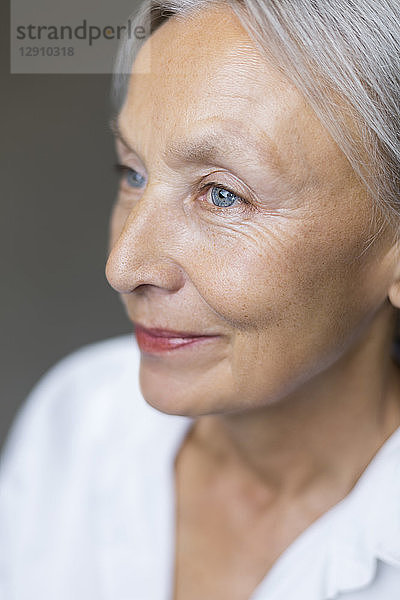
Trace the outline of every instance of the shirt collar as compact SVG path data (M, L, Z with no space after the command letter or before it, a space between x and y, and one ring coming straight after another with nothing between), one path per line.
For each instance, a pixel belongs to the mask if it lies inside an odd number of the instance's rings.
M327 598L339 592L348 592L368 584L374 579L378 559L396 567L400 568L400 426L386 441L377 452L350 493L335 507L334 518L330 522L330 550L327 557L325 591Z
M400 426L384 443L372 459L351 491L341 500L315 521L293 541L277 560L249 600L280 600L291 597L294 590L298 590L298 598L310 600L323 600L335 598L338 593L354 591L372 582L375 576L378 558L400 569Z

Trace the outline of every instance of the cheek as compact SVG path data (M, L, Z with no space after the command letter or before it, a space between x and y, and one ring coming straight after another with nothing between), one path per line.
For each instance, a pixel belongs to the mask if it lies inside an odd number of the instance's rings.
M345 231L338 224L337 231L332 227L324 229L319 223L286 221L273 223L268 229L247 225L240 230L214 239L209 245L196 248L192 254L193 262L189 267L189 274L198 290L212 308L234 328L245 331L255 330L259 332L274 325L280 328L282 335L286 329L290 330L321 326L330 329L338 329L338 320L345 325L347 318L351 321L357 314L367 310L379 300L374 287L370 286L371 257L365 255L359 259L365 238L365 232ZM379 277L375 270L374 277Z
M371 317L381 301L387 275L375 257L367 252L360 258L365 241L365 231L346 230L342 227L324 229L319 223L284 223L259 237L247 235L224 240L224 244L199 248L192 256L196 259L191 266L191 274L197 288L209 304L232 329L229 362L233 388L242 409L244 402L253 407L278 400L337 359L351 343L354 333L367 317Z

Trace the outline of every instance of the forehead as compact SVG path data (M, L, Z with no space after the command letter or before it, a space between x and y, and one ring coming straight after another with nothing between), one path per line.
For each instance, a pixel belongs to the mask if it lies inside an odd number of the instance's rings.
M227 7L207 7L190 19L173 17L156 30L143 46L134 63L126 100L119 119L124 131L135 130L135 135L156 136L158 145L173 145L174 139L182 139L194 129L196 123L222 120L232 124L232 135L236 132L256 146L261 158L263 153L295 177L297 171L326 175L326 164L346 163L344 156L293 84L261 55L233 12ZM141 73L141 61L148 59L148 51L151 57L151 69L149 74ZM149 140L142 139L143 144L150 144Z
M287 106L304 104L302 98L295 88L276 68L272 68L260 54L233 12L226 7L216 6L206 8L191 18L173 17L156 30L141 48L134 63L128 91L128 98L131 104L147 95L151 95L152 105L165 112L179 103L181 109L185 108L187 115L207 116L214 110L224 110L227 116L237 116L241 110L245 122L248 118L249 107L254 110L259 106L267 106L271 111L278 96L280 106L284 101ZM143 75L141 63L147 61L150 53L151 72Z

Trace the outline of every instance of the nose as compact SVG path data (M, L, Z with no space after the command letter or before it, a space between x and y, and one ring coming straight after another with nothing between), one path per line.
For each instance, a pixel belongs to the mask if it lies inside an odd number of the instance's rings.
M179 228L174 221L172 214L168 211L166 202L158 202L151 198L147 188L145 192L129 214L118 237L113 246L108 257L105 270L106 277L110 285L119 293L130 293L140 286L146 285L153 286L169 291L178 291L184 284L184 271L174 256L174 252L177 248L176 232Z

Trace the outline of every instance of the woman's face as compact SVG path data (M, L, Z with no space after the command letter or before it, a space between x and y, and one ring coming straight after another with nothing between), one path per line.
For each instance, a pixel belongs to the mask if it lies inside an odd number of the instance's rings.
M388 237L368 246L373 218L372 205L347 161L295 88L260 56L231 10L212 6L190 20L169 20L147 40L135 61L127 97L118 119L119 130L131 150L120 140L116 143L120 162L133 170L123 176L111 220L110 253L106 268L107 279L120 294L130 318L143 326L216 335L207 342L159 354L141 353L140 382L145 400L163 412L193 416L238 411L274 403L314 376L328 369L356 343L357 336L370 327L378 310L389 310L386 298L392 274ZM151 51L151 73L139 73Z

